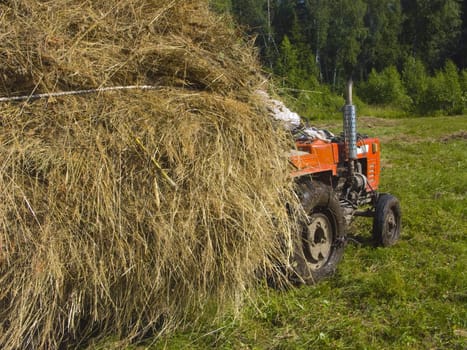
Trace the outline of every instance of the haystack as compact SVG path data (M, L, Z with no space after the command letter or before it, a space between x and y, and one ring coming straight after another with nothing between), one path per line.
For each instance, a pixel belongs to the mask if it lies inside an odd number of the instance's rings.
M280 278L277 266L286 263L291 229L285 203L295 203L283 150L289 147L287 137L274 127L255 91L263 83L253 51L223 19L213 15L204 0L46 1L13 0L0 3L0 96L9 97L133 85L151 85L155 90L136 89L2 102L0 109L0 349L53 349L66 344L74 346L91 337L113 334L126 339L134 339L153 331L164 332L193 321L209 305L231 305L253 286L255 278L268 272Z

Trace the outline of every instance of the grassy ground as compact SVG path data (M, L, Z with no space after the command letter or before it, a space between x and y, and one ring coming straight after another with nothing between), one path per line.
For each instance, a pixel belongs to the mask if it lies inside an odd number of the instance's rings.
M355 241L348 244L336 276L315 286L306 286L286 291L279 291L265 288L256 295L237 316L228 317L213 324L207 323L199 329L176 333L149 346L150 349L203 349L208 348L229 349L467 349L467 151L467 116L406 119L384 119L365 117L359 118L359 130L370 135L379 135L383 143L383 168L381 189L400 197L403 213L403 234L400 242L393 248L375 248L369 243L371 223L362 219L351 228ZM340 130L340 121L327 126L336 131Z

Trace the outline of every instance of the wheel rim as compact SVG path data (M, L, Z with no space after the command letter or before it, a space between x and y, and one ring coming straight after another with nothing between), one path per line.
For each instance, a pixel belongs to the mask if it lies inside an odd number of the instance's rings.
M327 216L321 213L311 215L304 237L304 250L305 256L312 270L317 270L325 265L331 255L332 245L332 226Z
M396 216L394 212L394 210L389 210L388 214L387 212L385 227L387 237L392 238L394 238L397 234L397 221Z

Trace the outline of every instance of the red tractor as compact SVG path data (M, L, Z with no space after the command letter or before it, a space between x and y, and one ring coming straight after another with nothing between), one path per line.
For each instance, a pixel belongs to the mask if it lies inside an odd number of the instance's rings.
M343 109L344 131L340 137L335 137L329 133L328 139L309 137L306 133L296 134L296 150L292 151L290 160L295 169L292 174L296 181L301 202L306 214L306 221L300 224L301 229L295 243L293 261L295 273L301 283L311 284L333 273L342 256L346 239L347 227L356 216L373 217L373 238L378 245L390 246L396 243L400 235L401 227L401 211L398 199L390 194L378 192L380 173L380 144L379 139L356 134L356 109L352 102L352 83L350 82L347 89L347 101Z

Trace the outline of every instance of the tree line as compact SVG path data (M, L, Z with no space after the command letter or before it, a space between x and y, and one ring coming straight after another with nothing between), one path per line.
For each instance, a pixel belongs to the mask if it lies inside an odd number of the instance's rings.
M439 85L453 84L457 101L443 102L443 106L449 105L448 113L462 113L465 108L467 97L466 89L467 41L467 1L457 0L210 0L214 10L230 14L248 34L254 36L264 66L279 79L282 85L293 90L315 90L324 85L331 91L340 91L350 76L360 86L359 95L365 102L382 104L391 103L401 104L407 108L422 113L430 113L443 98L434 98L433 89L439 91ZM433 107L424 106L428 102Z

